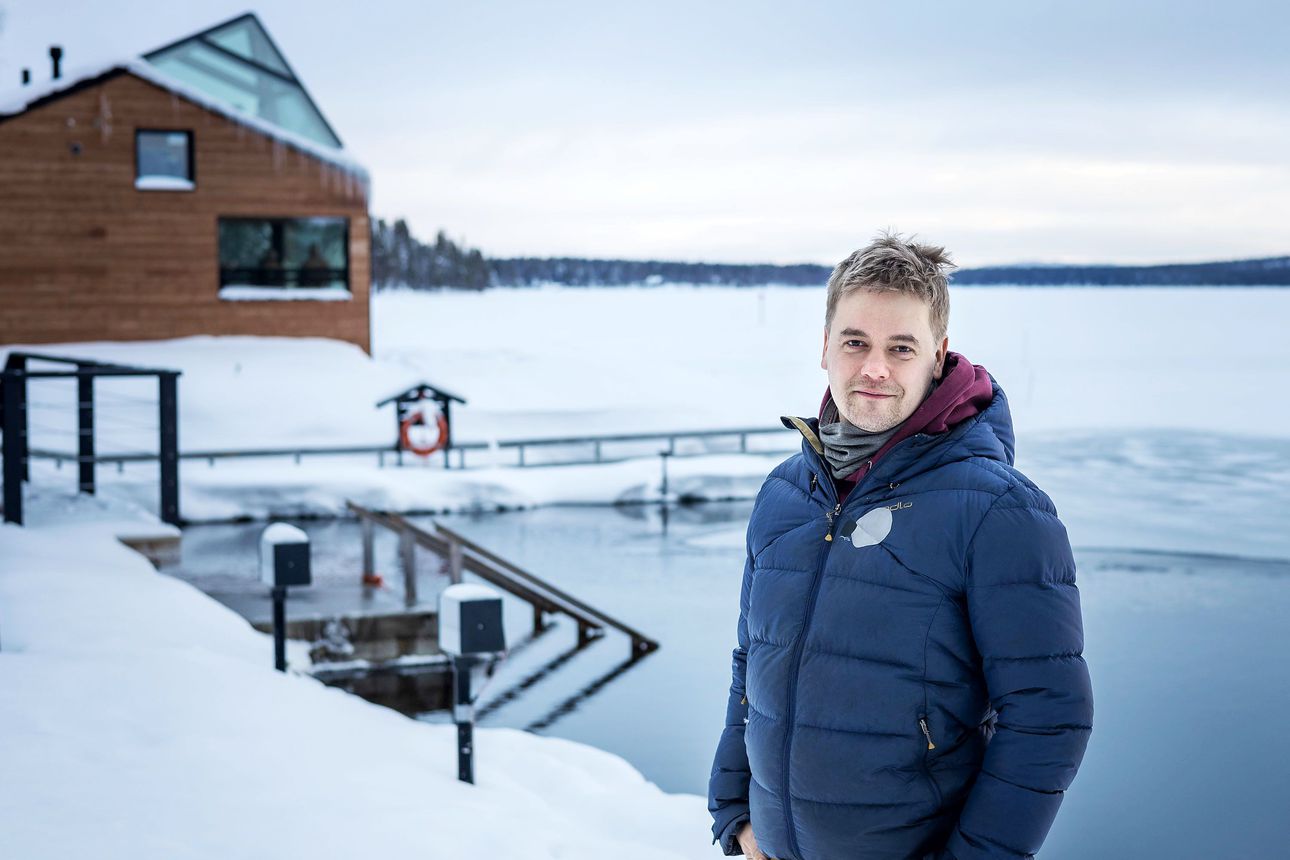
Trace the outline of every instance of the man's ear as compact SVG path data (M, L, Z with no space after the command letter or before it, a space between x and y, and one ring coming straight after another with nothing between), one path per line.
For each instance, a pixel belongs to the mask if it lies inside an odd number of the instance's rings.
M820 365L821 369L827 370L827 354L829 335L829 329L827 323L823 332L823 344Z
M934 371L933 375L935 379L941 379L943 372L945 359L947 355L949 341L947 335L943 340L937 352Z

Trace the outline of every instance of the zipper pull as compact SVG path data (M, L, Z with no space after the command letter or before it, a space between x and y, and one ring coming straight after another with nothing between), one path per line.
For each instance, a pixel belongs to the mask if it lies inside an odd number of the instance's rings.
M826 533L825 540L830 543L833 539L832 530L834 517L841 511L842 504L838 503L833 511L826 514L828 522L828 530Z
M926 720L921 716L918 721L921 729L927 740L929 750L935 749Z
M817 485L817 475L812 472L811 477L809 492L813 493Z

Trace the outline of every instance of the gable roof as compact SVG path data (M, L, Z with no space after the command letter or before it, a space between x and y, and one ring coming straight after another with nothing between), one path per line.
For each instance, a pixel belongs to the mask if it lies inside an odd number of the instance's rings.
M254 14L247 13L142 55L75 69L59 79L30 85L0 95L0 123L58 99L123 74L129 74L350 173L367 185L370 179L365 168L350 155Z

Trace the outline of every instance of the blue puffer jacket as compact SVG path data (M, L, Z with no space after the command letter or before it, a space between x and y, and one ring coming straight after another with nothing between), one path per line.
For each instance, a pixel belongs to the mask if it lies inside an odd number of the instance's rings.
M1091 729L1093 702L1083 651L1082 618L1069 539L1050 499L1012 466L1014 436L1006 397L992 378L993 399L983 411L940 434L914 434L893 447L839 504L836 487L820 454L817 419L806 420L802 450L775 468L759 492L750 520L727 717L712 769L709 796L715 838L728 856L740 853L734 831L748 819L763 852L780 860L976 860L1029 857L1040 848L1082 759Z

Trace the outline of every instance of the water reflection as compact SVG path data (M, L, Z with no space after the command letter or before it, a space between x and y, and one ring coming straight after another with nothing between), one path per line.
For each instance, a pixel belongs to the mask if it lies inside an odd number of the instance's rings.
M340 672L319 671L315 675L327 684L357 695L369 701L389 707L411 717L422 713L441 711L451 708L451 666L447 662L439 661L417 666L381 666L361 671L348 670Z

